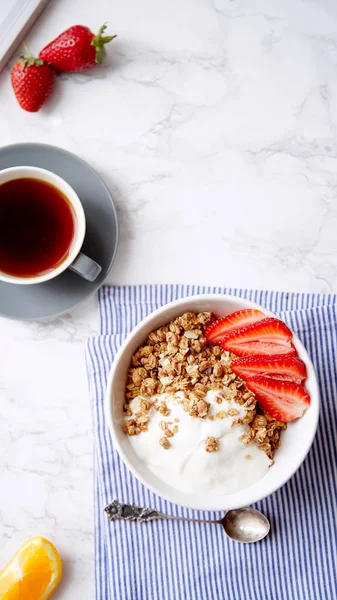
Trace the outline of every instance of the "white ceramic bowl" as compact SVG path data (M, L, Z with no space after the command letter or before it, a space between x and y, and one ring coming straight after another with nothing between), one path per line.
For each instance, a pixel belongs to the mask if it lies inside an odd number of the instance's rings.
M311 398L311 403L303 417L289 424L287 430L282 433L281 446L275 456L275 462L265 476L249 487L233 494L214 495L206 491L202 494L189 494L176 489L165 482L158 479L135 454L127 436L122 432L123 412L123 405L125 401L125 389L126 377L132 354L145 341L147 334L187 311L199 312L206 311L215 313L219 317L240 309L252 307L259 308L269 316L275 316L269 311L245 299L233 296L219 295L199 295L178 300L168 304L153 312L139 323L127 337L116 356L109 375L106 396L106 416L114 444L121 458L133 474L145 485L154 492L174 503L191 508L203 510L225 510L238 508L249 505L264 498L278 489L291 478L304 460L312 444L317 428L319 413L319 393L317 381L313 366L303 345L295 334L293 341L300 357L307 366L307 374L306 387Z

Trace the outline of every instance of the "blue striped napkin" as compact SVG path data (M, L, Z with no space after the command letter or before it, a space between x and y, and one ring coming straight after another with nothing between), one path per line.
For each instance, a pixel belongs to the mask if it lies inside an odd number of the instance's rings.
M99 292L100 336L87 342L87 364L95 444L96 600L336 600L337 514L337 376L336 372L337 320L336 295L308 294L295 294L187 286L167 286L163 285L117 288L103 287ZM271 520L271 534L259 544L243 545L230 541L218 526L162 521L143 524L108 521L103 508L113 499L156 509L175 515L195 517L218 518L220 513L200 513L171 504L149 491L134 478L120 460L113 446L104 418L103 402L107 376L116 351L128 332L146 315L161 305L177 298L198 293L228 293L246 297L277 313L299 336L309 351L319 377L322 407L318 433L307 459L292 479L275 494L256 504Z

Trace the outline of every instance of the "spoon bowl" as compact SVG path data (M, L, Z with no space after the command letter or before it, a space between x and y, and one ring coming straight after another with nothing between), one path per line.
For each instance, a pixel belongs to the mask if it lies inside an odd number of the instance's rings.
M270 528L270 524L267 518L259 511L253 508L242 508L228 511L221 521L221 523L228 537L235 541L242 543L251 543L259 541L268 535Z

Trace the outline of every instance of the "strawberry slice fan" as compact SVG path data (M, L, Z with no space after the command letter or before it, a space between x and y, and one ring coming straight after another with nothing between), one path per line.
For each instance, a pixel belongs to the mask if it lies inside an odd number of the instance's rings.
M247 309L235 312L212 323L205 332L208 344L219 344L226 351L230 352L238 357L232 361L231 368L234 374L245 380L247 386L255 395L262 409L279 421L288 422L301 417L310 403L310 398L304 386L307 374L305 365L301 359L297 356L296 349L292 341L292 332L282 320L267 316L259 310Z

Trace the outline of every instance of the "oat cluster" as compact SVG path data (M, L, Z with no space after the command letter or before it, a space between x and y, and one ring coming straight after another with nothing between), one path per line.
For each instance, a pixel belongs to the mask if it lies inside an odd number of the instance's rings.
M261 414L256 413L250 425L248 432L239 438L246 446L253 442L257 443L259 448L262 450L272 459L276 451L280 445L280 437L281 431L286 429L286 424L276 420L267 413L264 414L257 403L257 410L260 410Z
M206 452L213 452L217 451L218 447L218 439L214 437L209 437L206 439L206 443L205 448Z
M211 416L207 417L210 404L204 399L209 390L224 390L218 394L219 411L215 417L220 419L239 414L235 408L226 409L226 400L233 400L245 408L245 416L234 420L233 424L249 424L249 431L240 438L246 445L255 442L271 459L280 444L280 432L287 426L265 414L258 404L253 393L249 391L244 381L232 372L230 366L234 356L222 350L220 346L208 345L204 335L204 328L212 320L211 313L199 313L187 312L149 334L145 344L138 348L132 357L127 376L125 413L129 418L125 420L124 431L131 436L147 430L150 409L155 408L164 416L169 416L169 410L165 402L158 399L158 395L166 393L175 395L187 413L193 417L215 419ZM165 450L170 448L170 438L179 430L174 424L173 428L164 429L160 443ZM208 438L205 448L207 452L217 451L217 438ZM134 414L129 405L136 396L141 398L139 410Z

